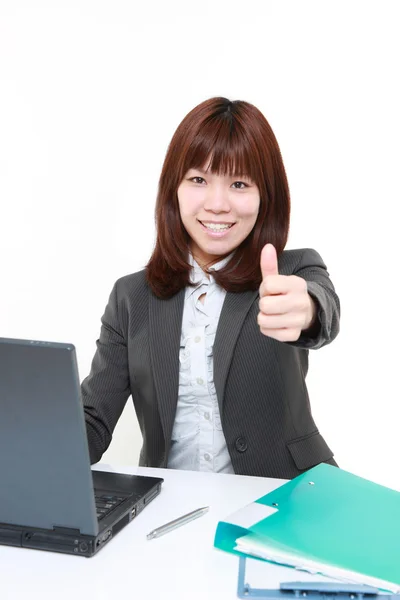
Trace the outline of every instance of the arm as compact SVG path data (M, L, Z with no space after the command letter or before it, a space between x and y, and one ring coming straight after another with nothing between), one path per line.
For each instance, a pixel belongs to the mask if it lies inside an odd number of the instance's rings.
M282 254L278 265L276 250L270 243L262 249L261 261L262 282L260 288L260 311L258 315L258 322L262 333L275 339L302 348L315 349L327 344L335 338L339 330L340 304L325 265L317 252L311 249L288 251Z
M307 291L315 307L314 317L310 326L307 330L303 330L298 340L289 343L298 347L310 349L316 349L328 344L335 339L339 332L340 316L340 302L323 261L319 254L315 250L309 249L305 249L293 274L305 280L307 285Z
M117 282L112 291L104 314L101 320L102 324L100 336L96 343L97 349L92 362L90 374L82 383L81 389L85 415L90 458L92 464L98 461L111 442L113 431L130 394L130 388L127 347L121 327L118 309Z

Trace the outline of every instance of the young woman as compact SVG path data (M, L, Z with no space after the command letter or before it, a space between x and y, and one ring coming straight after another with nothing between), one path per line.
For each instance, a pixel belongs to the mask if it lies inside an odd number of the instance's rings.
M145 270L121 278L115 284L102 320L102 327L90 373L82 385L91 461L97 462L111 442L112 433L127 400L131 394L143 437L140 464L146 466L213 471L283 478L291 478L321 462L335 463L333 455L313 421L305 380L308 368L308 351L330 343L339 331L339 301L321 257L312 249L284 250L289 230L290 204L288 184L278 144L269 124L259 110L249 103L213 97L193 109L181 122L170 143L161 174L156 207L157 238L153 254Z

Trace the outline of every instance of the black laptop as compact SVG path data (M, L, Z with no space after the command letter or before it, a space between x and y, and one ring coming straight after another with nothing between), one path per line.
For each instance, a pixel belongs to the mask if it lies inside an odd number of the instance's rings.
M163 478L136 476L91 470L75 349L71 344L0 338L0 544L61 552L90 557L102 548L126 525L131 522L160 491Z

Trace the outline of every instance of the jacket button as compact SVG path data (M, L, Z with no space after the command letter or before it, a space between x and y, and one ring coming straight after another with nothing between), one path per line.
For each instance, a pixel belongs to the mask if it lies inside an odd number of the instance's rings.
M246 451L248 447L246 439L243 437L238 437L235 442L235 446L238 452L242 452L242 453Z

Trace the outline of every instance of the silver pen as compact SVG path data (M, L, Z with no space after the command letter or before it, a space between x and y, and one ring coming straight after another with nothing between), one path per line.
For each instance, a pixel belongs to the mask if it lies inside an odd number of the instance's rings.
M158 527L147 534L147 539L150 540L161 536L191 521L207 513L210 507L202 507L182 516L163 525Z

